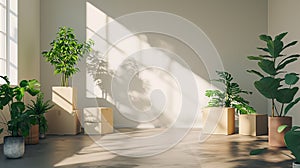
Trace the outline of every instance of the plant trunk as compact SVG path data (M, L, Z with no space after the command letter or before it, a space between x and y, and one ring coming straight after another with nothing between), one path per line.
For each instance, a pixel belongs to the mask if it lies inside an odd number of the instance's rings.
M62 73L61 80L61 86L68 86L68 76L64 73Z

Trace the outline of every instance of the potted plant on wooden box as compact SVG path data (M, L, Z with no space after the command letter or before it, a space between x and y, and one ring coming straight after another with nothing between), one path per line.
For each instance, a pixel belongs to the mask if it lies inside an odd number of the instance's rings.
M9 80L6 76L0 76L6 83L0 86L0 110L3 110L4 106L8 106L10 114L10 119L7 119L7 129L11 136L5 136L4 139L4 147L3 145L4 155L8 158L19 158L23 156L25 150L24 143L24 137L28 136L30 127L35 120L35 117L31 115L32 113L28 108L27 110L23 100L24 94L26 92L33 96L37 95L39 92L39 87L40 85L37 80L22 80L18 86L11 86ZM1 128L1 133L3 130Z
M50 100L48 100L44 102L44 95L41 91L37 96L35 101L31 100L31 104L27 105L27 108L31 110L34 114L36 117L37 123L39 127L38 128L39 139L40 138L42 139L45 138L45 134L48 128L47 120L45 117L46 112L52 108L53 106L54 105L50 105Z
M237 83L232 82L233 78L232 75L227 72L223 72L217 71L217 73L220 78L213 81L221 82L225 87L225 91L215 90L206 90L205 95L212 99L208 103L209 108L203 111L203 121L208 120L209 111L213 111L213 113L221 112L221 116L216 128L215 127L214 133L219 133L228 135L235 133L235 108L239 114L246 114L255 113L255 109L250 106L248 101L239 95L242 94L250 94L252 93L241 89Z
M48 51L41 52L44 58L52 65L54 66L54 74L61 74L61 87L52 87L52 100L56 105L52 112L47 114L47 117L50 125L49 130L50 133L59 134L77 134L79 130L77 129L79 124L76 110L77 92L76 88L69 87L69 78L80 70L76 67L81 58L87 53L91 51L91 47L94 41L90 40L87 42L79 42L76 37L72 28L64 27L60 27L55 40L53 40L50 44L52 48Z
M261 78L253 83L255 88L266 98L271 100L272 110L271 116L269 116L269 145L272 146L282 147L285 146L284 139L284 133L290 129L292 125L292 117L286 116L293 106L300 101L300 98L294 98L299 88L295 86L299 79L298 74L294 72L289 72L285 69L287 65L293 62L297 61L300 55L296 54L288 55L281 53L286 49L295 45L298 41L293 41L285 45L282 40L287 34L287 32L277 35L273 40L271 36L265 35L260 35L259 38L266 43L267 47L259 47L258 49L264 52L264 54L256 56L248 56L248 59L251 60L258 61L258 65L261 71L253 70L248 70L248 72L255 74ZM278 133L277 130L280 125L288 125L289 127L284 132Z

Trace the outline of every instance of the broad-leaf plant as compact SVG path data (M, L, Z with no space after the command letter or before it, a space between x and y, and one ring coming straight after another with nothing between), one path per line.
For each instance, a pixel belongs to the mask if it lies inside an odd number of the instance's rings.
M25 93L27 93L33 96L37 95L40 91L39 89L40 85L38 81L34 79L32 80L22 80L19 84L18 86L11 86L9 80L7 76L0 76L0 79L5 81L5 84L0 85L0 112L4 121L11 136L23 136L25 137L29 135L29 130L31 126L31 125L35 123L36 119L33 113L30 109L26 109L26 107L23 101L23 96L24 98ZM10 119L6 119L3 113L3 108L6 107L7 105L10 113ZM3 132L3 128L1 128L0 133Z
M246 91L241 89L237 83L233 82L233 78L231 74L227 72L223 71L216 71L216 72L219 77L219 79L212 80L218 82L219 82L223 84L225 88L225 91L217 90L206 90L206 91L205 95L210 98L211 98L207 105L210 107L231 107L236 108L237 112L240 114L247 114L256 113L255 109L253 107L249 106L249 101L245 100L240 94L252 94L252 92Z
M258 66L260 69L260 71L254 70L248 70L249 74L250 73L256 74L260 79L254 82L255 88L265 97L271 100L272 106L272 117L277 116L284 116L290 111L292 107L300 101L300 97L294 98L299 88L295 86L299 79L298 74L294 72L288 72L286 69L287 65L294 62L298 59L300 55L298 54L287 55L283 53L284 50L295 45L298 41L293 41L285 45L282 39L287 35L287 31L278 35L274 39L270 36L265 34L259 36L260 40L266 43L266 47L258 47L257 49L263 52L263 54L256 56L248 56L248 60L258 61Z

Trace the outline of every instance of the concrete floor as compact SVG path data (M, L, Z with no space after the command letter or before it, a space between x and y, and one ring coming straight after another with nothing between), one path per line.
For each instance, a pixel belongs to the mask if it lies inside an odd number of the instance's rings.
M272 148L265 153L259 156L249 156L249 151L256 148L267 147L267 136L254 137L238 135L238 134L228 136L222 135L212 135L203 143L199 143L200 130L191 130L188 134L181 142L174 147L162 153L148 157L136 158L120 156L105 150L94 143L89 136L85 135L67 136L48 136L45 140L41 140L39 145L27 145L25 154L23 158L14 160L6 159L1 151L0 158L0 168L49 168L53 167L64 168L149 168L155 167L178 168L244 168L248 167L255 168L263 168L267 167L274 168L286 168L291 167L292 159L287 156L290 152L285 149ZM136 136L143 135L144 131L130 131L129 133ZM2 151L3 145L0 145L0 150Z

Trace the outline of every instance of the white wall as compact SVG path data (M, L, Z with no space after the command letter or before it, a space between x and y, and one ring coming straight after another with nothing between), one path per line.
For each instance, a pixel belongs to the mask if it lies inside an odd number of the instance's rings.
M283 39L287 42L290 42L296 40L298 41L298 44L294 47L291 48L287 50L286 54L291 54L300 53L300 43L299 45L300 37L300 24L299 19L300 15L299 11L300 1L296 0L287 0L283 1L277 0L269 0L269 5L268 12L269 10L268 23L268 29L269 34L274 35L276 35L282 32L288 32L288 35ZM298 104L287 114L293 116L293 124L296 125L300 125L300 114L299 112L300 104ZM300 74L299 59L298 62L290 64L289 66L289 70ZM299 98L300 94L298 91L298 96ZM298 88L300 86L299 82L298 84Z
M205 32L215 46L221 57L226 70L232 73L235 78L240 84L242 88L254 91L253 96L247 96L253 106L257 109L258 113L266 113L267 109L266 100L254 90L253 83L256 77L246 73L246 69L250 69L256 67L255 63L247 60L245 56L257 54L256 48L260 42L257 38L259 34L267 32L267 0L234 0L224 1L212 0L208 1L202 0L192 0L185 2L178 0L154 0L150 1L144 0L127 0L126 2L119 0L89 0L95 7L113 19L126 14L139 11L161 11L173 13L189 20L195 24ZM86 34L86 6L85 1L79 0L41 0L41 51L49 49L49 44L55 37L58 27L63 25L73 27L79 39L81 40L85 39ZM52 67L44 61L41 61L41 77L42 89L47 99L51 99L51 86L55 85L59 85L59 76L54 76ZM160 38L164 40L168 45L170 50L183 57L184 60L195 60L196 56L187 51L188 55L184 56L185 51L184 46L180 45L177 41L169 37L161 36ZM207 72L203 67L203 62L199 59L196 61L190 61L191 67L194 72L205 80L208 80ZM81 104L87 107L93 105L95 101L80 97L85 94L86 86L80 84L78 90L82 92L79 98ZM119 115L115 120L116 127L134 126L135 124L126 120ZM86 81L86 75L84 65L82 71L75 77ZM104 99L95 99L101 103L114 106L113 102L108 102ZM163 47L158 43L150 40L152 45ZM155 35L147 34L148 39L155 38ZM94 18L96 23L100 18Z

